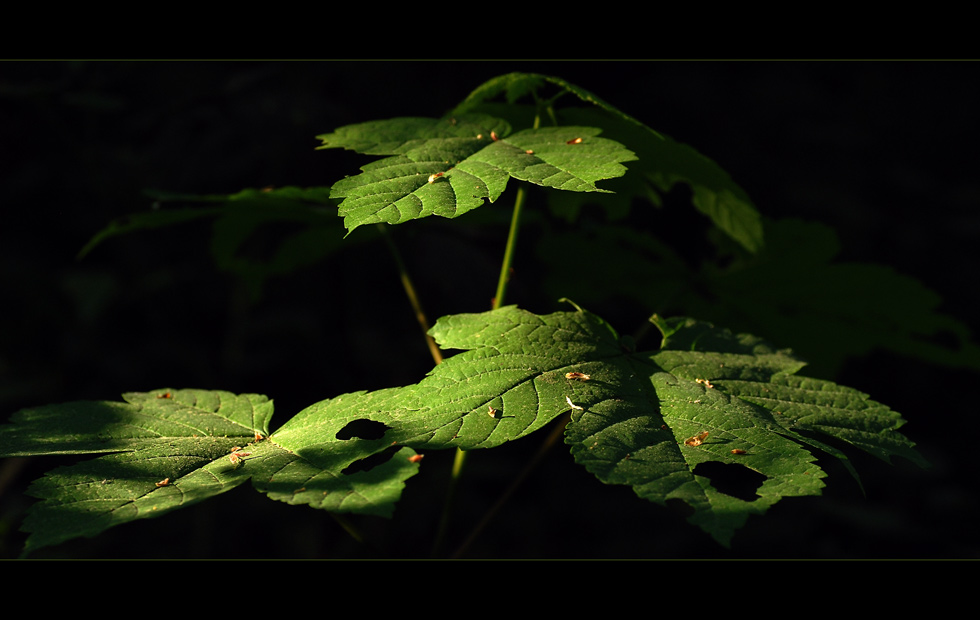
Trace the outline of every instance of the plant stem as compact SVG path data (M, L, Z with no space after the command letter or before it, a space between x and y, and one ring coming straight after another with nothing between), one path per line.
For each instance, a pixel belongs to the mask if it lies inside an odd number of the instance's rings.
M422 329L432 358L437 365L441 363L443 359L441 352L429 332L430 326L417 295L414 285L408 273L401 255L387 231L387 227L383 224L377 224L379 231L386 242L398 269L401 281L419 324Z
M521 213L526 197L526 193L524 187L519 187L517 192L506 246L500 274L498 280L498 284L496 294L493 301L492 309L497 309L502 306L512 269L513 256L515 251Z
M518 187L513 211L510 228L498 282L497 290L492 305L492 310L502 307L507 287L511 276L513 256L515 251L521 213L526 199L526 191L523 184ZM540 114L536 114L532 128L538 129L540 125Z

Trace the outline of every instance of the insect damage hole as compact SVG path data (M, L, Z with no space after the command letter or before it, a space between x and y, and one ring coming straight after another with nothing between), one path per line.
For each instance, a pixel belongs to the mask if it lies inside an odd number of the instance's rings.
M766 480L766 476L739 464L712 462L705 462L697 465L692 472L696 475L702 476L710 480L712 486L719 492L744 501L753 501L759 497L757 491Z
M358 419L350 422L337 432L336 438L340 440L360 439L371 440L380 439L389 430L388 426L380 422L366 419Z

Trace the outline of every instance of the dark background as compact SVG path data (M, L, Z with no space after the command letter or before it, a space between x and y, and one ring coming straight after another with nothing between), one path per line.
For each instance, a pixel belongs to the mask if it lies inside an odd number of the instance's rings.
M797 216L831 225L843 239L842 260L884 263L921 280L944 297L943 311L975 327L978 210L980 66L969 62L120 62L0 62L0 157L4 219L0 227L0 417L27 406L81 399L118 399L120 393L164 387L194 387L266 394L277 402L273 428L310 403L346 392L415 383L432 365L387 253L381 245L355 245L336 259L270 282L261 301L249 305L236 279L215 269L208 253L209 223L198 223L111 239L80 262L74 257L87 240L113 218L151 208L146 188L192 193L231 193L250 186L327 186L369 160L350 153L314 150L315 136L346 124L399 116L439 116L490 77L516 70L556 75L587 89L653 128L690 145L722 165L768 217ZM824 497L785 500L738 533L729 552L667 510L636 499L630 489L604 486L572 462L566 448L552 450L470 551L469 557L806 558L978 557L976 470L970 452L977 374L878 352L849 362L835 381L863 390L902 413L909 422L904 429L934 466L928 470L855 456L868 496L833 462L822 463L831 473ZM270 501L247 486L164 519L126 525L98 537L43 550L36 557L418 557L427 555L452 454L429 454L421 474L410 481L393 521L359 520L379 549L359 548L326 513ZM418 222L417 232L397 232L431 320L449 313L487 310L504 237L470 230L459 240L440 235L442 222ZM470 457L452 542L458 544L528 461L541 440L534 437ZM0 463L0 557L16 557L25 536L17 530L32 499L22 495L28 483L61 460L31 459ZM516 284L511 301L543 314L560 308ZM455 253L466 270L462 281L430 266Z

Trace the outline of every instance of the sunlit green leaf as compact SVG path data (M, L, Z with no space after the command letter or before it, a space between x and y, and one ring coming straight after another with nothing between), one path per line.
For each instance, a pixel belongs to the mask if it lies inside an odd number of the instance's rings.
M370 154L383 154L392 156L363 166L361 174L343 179L332 187L331 197L342 199L339 210L349 231L368 223L396 224L433 215L454 218L500 197L511 177L541 186L578 192L604 192L595 182L624 175L626 169L621 162L633 160L635 156L616 142L598 136L600 130L589 127L558 127L524 130L511 134L508 123L485 115L468 115L444 119L402 118L364 123L345 127L318 137L325 143L320 148L347 148Z

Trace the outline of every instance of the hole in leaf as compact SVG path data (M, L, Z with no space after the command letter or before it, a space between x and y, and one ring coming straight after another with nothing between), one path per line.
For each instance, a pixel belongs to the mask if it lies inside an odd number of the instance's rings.
M337 432L336 438L340 440L347 440L355 438L359 439L372 440L380 439L390 427L380 422L364 419L358 419L350 422Z
M395 453L402 448L399 446L392 446L380 452L356 461L352 463L340 473L345 475L349 475L361 472L366 472L389 461Z
M715 489L722 493L746 501L753 501L759 497L756 492L765 480L765 476L742 465L712 462L698 464L694 470L695 474L708 478Z

